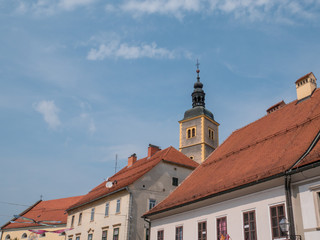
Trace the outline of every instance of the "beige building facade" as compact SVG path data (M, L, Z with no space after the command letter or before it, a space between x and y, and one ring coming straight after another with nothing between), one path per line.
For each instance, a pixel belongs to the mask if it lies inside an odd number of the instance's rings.
M148 157L138 160L134 154L128 160L128 166L121 170L109 179L92 190L80 201L68 210L68 216L67 227L75 228L67 233L67 240L104 240L108 239L119 240L128 240L130 239L143 240L149 239L149 223L142 218L143 213L152 208L166 197L188 176L197 165L196 163L172 147L162 150L151 144L148 150Z

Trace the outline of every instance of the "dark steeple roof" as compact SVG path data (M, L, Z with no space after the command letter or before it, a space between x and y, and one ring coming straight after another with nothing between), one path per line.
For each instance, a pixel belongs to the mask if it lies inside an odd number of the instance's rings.
M213 115L210 111L205 108L205 93L202 88L203 88L203 84L200 82L200 78L199 73L200 73L198 60L196 65L197 67L196 73L197 71L197 81L194 85L194 90L192 94L191 93L192 99L192 108L186 111L184 115L184 119L183 120L187 119L201 115L205 115L210 118L214 120L214 116Z

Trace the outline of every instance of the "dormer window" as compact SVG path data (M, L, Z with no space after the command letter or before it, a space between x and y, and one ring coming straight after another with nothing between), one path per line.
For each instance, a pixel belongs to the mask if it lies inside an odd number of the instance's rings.
M187 128L187 137L186 135L187 139L188 139L192 138L196 136L196 127L189 127L191 128Z

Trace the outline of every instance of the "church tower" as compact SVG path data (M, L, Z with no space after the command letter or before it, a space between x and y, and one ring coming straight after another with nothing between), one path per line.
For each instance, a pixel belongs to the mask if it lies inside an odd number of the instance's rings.
M192 94L192 108L188 110L184 113L184 118L179 122L180 126L180 144L179 148L181 152L195 161L199 163L203 162L217 147L219 144L218 140L219 138L218 131L219 123L215 122L213 114L205 108L205 94L203 90L203 85L200 81L199 73L200 73L199 67L199 63L197 61L197 80L194 86L194 90Z

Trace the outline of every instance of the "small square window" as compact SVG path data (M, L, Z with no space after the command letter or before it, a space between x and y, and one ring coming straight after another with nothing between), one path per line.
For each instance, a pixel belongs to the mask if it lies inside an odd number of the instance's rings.
M178 178L174 177L172 179L172 185L174 186L178 186Z
M149 199L149 210L153 208L156 204L156 200L153 199Z

